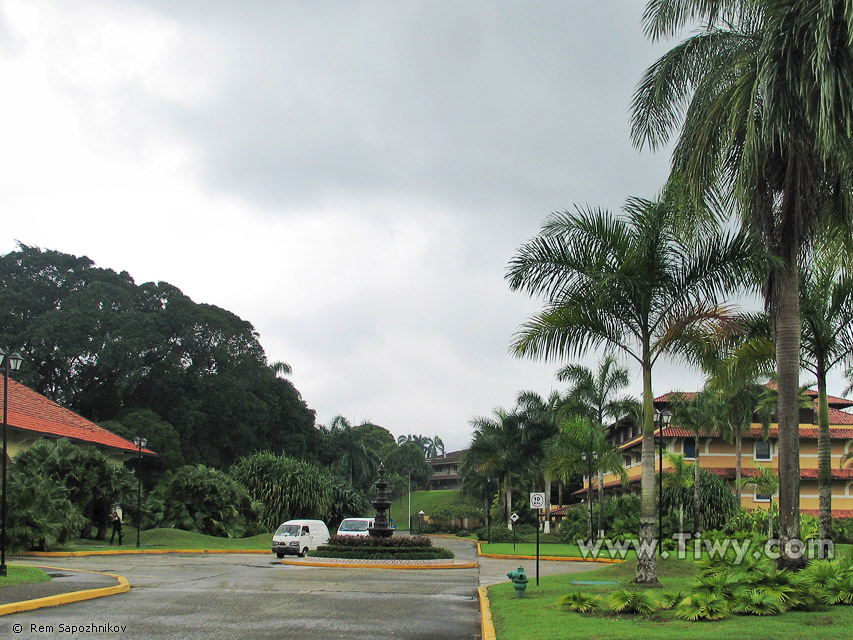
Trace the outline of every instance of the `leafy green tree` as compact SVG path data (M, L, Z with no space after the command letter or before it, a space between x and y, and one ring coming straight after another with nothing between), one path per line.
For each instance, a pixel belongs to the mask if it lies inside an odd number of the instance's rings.
M632 136L636 146L658 147L667 143L674 132L678 132L672 159L673 180L693 202L727 214L735 208L772 256L765 290L767 305L772 318L780 397L779 408L780 534L783 544L782 566L800 567L804 560L786 555L786 541L800 539L799 413L797 399L800 352L799 271L819 229L841 227L849 240L853 213L850 130L853 126L853 111L846 106L853 102L853 46L850 38L853 6L841 0L649 0L644 17L646 31L652 38L670 37L699 22L703 27L663 56L646 71L634 98Z
M522 326L513 343L515 355L546 358L569 357L603 346L622 353L640 364L643 380L642 498L641 535L650 550L655 531L654 440L652 370L659 357L683 354L682 339L690 332L704 330L710 324L729 317L730 311L716 302L722 294L743 285L757 262L763 265L762 254L753 241L741 234L686 240L678 226L680 212L671 202L631 199L624 208L625 216L618 217L605 210L578 210L554 214L547 219L540 234L524 245L511 261L507 277L513 290L522 290L545 299L545 309ZM655 557L650 552L639 557L636 581L643 583L657 583Z
M426 488L432 473L432 466L427 462L423 451L413 442L409 441L399 445L394 443L384 444L382 458L388 474L396 474L403 478L411 479L411 483L414 488Z
M664 474L661 480L664 488L670 490L678 496L677 502L679 517L679 532L684 533L684 502L683 495L685 489L693 489L696 477L694 470L699 465L692 465L686 462L683 455L667 452L666 457L670 466L670 470Z
M147 448L157 453L157 457L143 456L143 483L151 489L155 485L158 477L165 472L175 470L184 464L179 434L173 426L162 419L152 409L137 409L121 413L118 420L105 421L101 426L131 441L137 436L147 439ZM131 464L136 471L138 460Z
M246 487L225 472L200 465L187 465L174 472L170 472L148 497L148 509L154 526L180 529L208 535L231 538L237 538L256 532L256 520L264 505L253 502Z
M54 440L41 439L29 449L18 454L13 462L20 475L49 478L67 489L67 496L85 518L85 523L78 534L83 537L89 537L94 526L97 540L105 539L109 517L115 504L120 503L123 496L135 495L136 483L133 474L125 468L111 464L102 452L75 445L66 439Z
M379 461L379 452L384 443L393 442L393 437L387 431L367 422L354 427L345 417L338 415L333 418L327 432L328 441L334 458L333 468L355 488L363 490L367 489L374 480Z

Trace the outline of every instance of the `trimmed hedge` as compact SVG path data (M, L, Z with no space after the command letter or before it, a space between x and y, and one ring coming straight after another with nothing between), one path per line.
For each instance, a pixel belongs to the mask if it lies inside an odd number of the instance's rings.
M333 546L353 548L382 548L391 549L414 548L427 548L432 547L432 540L425 536L393 536L388 538L384 538L368 536L348 536L332 535L329 540L328 545Z
M453 552L447 549L435 548L403 548L389 549L362 547L337 547L325 545L309 552L309 557L320 557L354 559L403 560L448 559L455 557Z

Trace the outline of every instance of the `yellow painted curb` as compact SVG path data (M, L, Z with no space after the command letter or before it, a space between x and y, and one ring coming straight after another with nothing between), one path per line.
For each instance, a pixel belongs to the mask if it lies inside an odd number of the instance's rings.
M27 552L20 554L21 556L32 557L79 557L101 555L153 554L151 555L164 554L271 554L272 552L268 550L229 550L207 549L164 549L158 550L129 549L125 550L100 550L84 551L62 552Z
M120 575L93 571L85 571L54 567L42 567L49 569L68 571L91 573L113 577L118 581L117 585L110 587L104 587L61 594L35 599L0 605L0 616L26 611L76 602L128 592L131 588L127 579Z
M281 560L281 564L296 566L303 566L333 568L358 568L381 569L416 570L455 569L465 569L478 568L480 563L450 563L426 565L392 564L373 564L353 562L349 563L313 561Z
M478 590L481 614L481 634L482 640L496 640L496 634L493 623L487 589L486 587L479 587Z
M578 557L550 556L539 556L539 560L573 562L586 562L609 563L620 563L625 561L622 559L600 558ZM493 554L483 553L481 549L481 543L478 541L477 546L478 556L497 559L516 559L535 560L537 556L525 555Z

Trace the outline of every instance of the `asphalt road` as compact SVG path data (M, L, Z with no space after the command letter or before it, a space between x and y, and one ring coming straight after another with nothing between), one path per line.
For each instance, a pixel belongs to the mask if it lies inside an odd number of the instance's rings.
M242 638L259 639L326 640L330 639L469 640L481 637L476 587L504 581L509 570L523 564L534 586L535 565L533 561L480 559L480 569L424 570L395 570L305 567L283 565L271 554L165 555L94 556L78 558L16 558L13 562L123 574L132 584L130 593L5 616L0 621L2 637L45 640L49 638L194 639ZM436 544L453 549L458 560L476 561L476 548L470 541L443 539ZM566 573L597 568L584 563L553 562L541 564L541 574ZM112 626L108 632L67 632L68 627L88 625Z
M108 638L137 639L290 638L297 640L344 638L353 639L470 640L479 637L478 569L428 570L391 570L297 567L280 564L273 555L187 555L96 556L80 558L58 558L50 563L55 566L117 573L127 577L133 588L126 594L6 616L0 621L2 637L35 639L58 638ZM64 628L89 624L119 627L105 633L67 633ZM476 557L469 543L442 542L442 546L452 546L461 560ZM26 564L45 565L44 559L26 559ZM15 624L22 625L22 632L15 634Z

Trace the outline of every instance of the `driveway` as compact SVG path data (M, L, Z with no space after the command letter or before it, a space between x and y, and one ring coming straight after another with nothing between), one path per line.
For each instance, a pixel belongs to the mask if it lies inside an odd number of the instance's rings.
M282 565L272 554L160 555L94 556L78 558L14 558L15 563L116 573L125 576L134 588L126 594L5 616L0 622L0 632L15 638L109 638L134 639L289 638L296 640L332 639L472 640L480 637L479 609L476 588L506 580L506 572L523 564L534 586L535 561L480 559L480 569L424 570L354 569ZM476 546L467 540L439 539L435 544L454 550L457 560L476 561ZM587 563L543 562L539 574L566 573L597 568ZM63 630L73 625L111 625L112 632L71 634ZM13 625L22 625L18 634Z

